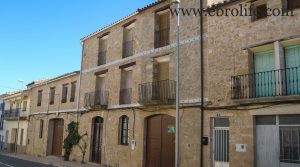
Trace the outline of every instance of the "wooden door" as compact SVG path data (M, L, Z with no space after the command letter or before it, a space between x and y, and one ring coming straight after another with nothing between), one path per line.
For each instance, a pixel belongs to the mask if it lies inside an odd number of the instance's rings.
M171 130L175 128L175 118L171 116L165 115L160 115L149 118L147 122L147 126L146 149L146 167L174 167L175 165L175 134L173 130Z
M62 119L55 119L54 122L53 130L53 134L52 151L52 155L59 156L63 155L62 154L62 150L63 136L64 124L64 120Z
M99 117L97 117L93 119L92 130L92 140L91 149L92 151L91 162L98 163L100 164L101 162L101 157L102 145L102 141L103 123L103 118Z

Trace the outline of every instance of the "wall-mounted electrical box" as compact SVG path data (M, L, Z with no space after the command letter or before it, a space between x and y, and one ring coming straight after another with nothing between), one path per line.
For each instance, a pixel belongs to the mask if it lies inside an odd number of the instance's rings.
M136 144L136 140L131 140L131 150L135 150Z
M246 152L246 144L236 144L236 152Z

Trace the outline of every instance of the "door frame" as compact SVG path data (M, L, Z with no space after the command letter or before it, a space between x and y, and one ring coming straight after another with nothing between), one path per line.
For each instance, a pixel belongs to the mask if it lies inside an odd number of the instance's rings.
M102 155L103 148L102 150L103 146L103 141L104 125L104 118L100 116L96 116L92 118L91 128L89 129L91 129L90 142L90 149L89 154L90 152L89 158L89 162L95 163L91 160L93 160L93 150L92 146L93 148L94 134L94 124L96 119L99 118L100 118L101 121L102 119L102 132L100 130L100 133L102 133L101 140L102 140L102 143L100 155L101 155L100 162L101 164L102 158L103 153Z

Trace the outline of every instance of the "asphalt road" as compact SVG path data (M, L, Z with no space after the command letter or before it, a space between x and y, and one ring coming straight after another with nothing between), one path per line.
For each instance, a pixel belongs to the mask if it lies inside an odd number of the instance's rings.
M10 157L3 155L0 154L0 167L53 167L48 165L47 165L34 162L22 160L20 159Z

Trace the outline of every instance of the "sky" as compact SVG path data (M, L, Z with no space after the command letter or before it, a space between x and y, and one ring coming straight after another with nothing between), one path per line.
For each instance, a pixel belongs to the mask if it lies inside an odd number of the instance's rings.
M0 5L0 94L11 91L14 91L25 87L29 83L33 81L53 77L80 69L81 53L81 48L80 39L93 32L136 11L138 9L156 0L118 0L114 1L110 0L1 0ZM18 80L24 80L23 84Z

